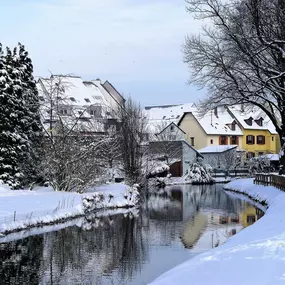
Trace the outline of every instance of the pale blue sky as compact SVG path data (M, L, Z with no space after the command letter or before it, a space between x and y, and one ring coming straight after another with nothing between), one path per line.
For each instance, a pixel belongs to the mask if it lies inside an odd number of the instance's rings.
M195 101L203 95L204 91L197 91L197 87L187 85L188 73L186 65L182 61L181 46L187 33L198 32L200 24L193 20L185 10L185 2L181 0L6 0L0 0L1 15L0 20L0 32L2 45L15 46L19 41L25 45L31 56L34 64L35 76L47 76L49 72L66 74L70 73L81 76L86 80L98 78L110 80L119 91L138 100L144 105L152 105L191 102Z

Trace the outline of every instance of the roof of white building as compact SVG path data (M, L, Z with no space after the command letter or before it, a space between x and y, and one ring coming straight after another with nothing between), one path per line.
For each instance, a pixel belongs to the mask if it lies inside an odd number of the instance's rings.
M82 106L94 104L104 105L108 105L108 103L100 90L95 84L91 82L85 81L80 77L72 76L53 76L50 78L41 78L39 81L41 82L48 93L52 93L55 88L57 83L63 87L59 95L61 96L64 103L72 105L78 105ZM42 89L42 85L38 91L40 92ZM40 86L40 83L36 84Z
M203 148L199 150L198 151L203 154L208 153L221 153L232 149L237 148L237 145L219 145L217 146L208 146Z
M276 130L273 124L267 115L260 109L256 107L245 107L243 110L241 105L235 105L233 106L228 106L229 110L244 129L263 130L267 130L271 132L273 134L277 134ZM259 119L262 118L263 122L262 126L259 125L254 121ZM245 120L250 119L248 118L252 118L252 125L247 124Z
M150 133L158 133L163 129L173 122L173 123L177 124L185 112L189 112L193 110L195 108L194 103L188 103L186 104L171 105L151 106L147 106L144 111L145 117L148 121L148 129Z

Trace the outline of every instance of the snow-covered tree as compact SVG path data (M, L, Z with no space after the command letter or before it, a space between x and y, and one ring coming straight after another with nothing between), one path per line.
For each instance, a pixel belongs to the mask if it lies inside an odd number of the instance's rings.
M26 108L23 95L21 72L17 54L17 49L13 49L13 53L8 47L4 55L1 45L0 72L0 119L1 123L0 128L0 179L14 188L22 187L24 174L21 168L21 164L25 159L27 153L29 152L30 146L29 138L25 132L26 120Z
M106 131L104 134L97 134L96 130L103 127L104 117L89 116L88 110L93 105L81 106L71 103L69 90L74 87L68 76L61 75L53 76L49 79L43 81L39 87L42 99L41 104L41 113L44 132L44 142L43 153L44 159L42 163L43 174L45 178L53 187L57 191L73 191L82 192L92 186L101 182L100 178L104 178L108 168L117 157L116 148L118 151L118 137L111 132ZM105 158L106 152L109 153ZM69 112L67 114L63 111Z
M280 162L281 167L280 174L285 174L285 44L285 0L243 0L239 1L205 0L187 0L187 10L198 19L206 20L210 25L204 27L201 35L187 37L184 47L184 59L191 71L190 82L207 88L209 94L202 104L203 109L211 109L219 105L243 104L258 107L268 116L274 125L279 135L282 148Z
M192 162L186 172L185 177L184 175L185 180L191 181L192 184L212 184L214 180L213 179L211 174L211 170L208 165L205 165L201 162L204 161L200 158L198 158L197 161Z
M40 171L41 152L42 142L43 135L39 109L40 107L38 93L35 80L33 76L33 67L32 62L23 44L18 44L17 64L20 71L21 87L22 90L23 104L25 108L25 115L21 118L23 122L23 131L27 137L29 144L29 150L26 154L24 161L22 161L21 166L22 170L24 174L24 182L25 184L34 182L39 179Z

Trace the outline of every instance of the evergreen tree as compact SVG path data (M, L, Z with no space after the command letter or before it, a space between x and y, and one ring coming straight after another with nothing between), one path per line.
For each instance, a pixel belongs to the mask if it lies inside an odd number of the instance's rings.
M1 80L0 85L0 123L1 121L0 130L0 179L14 188L19 188L21 184L21 180L24 176L19 167L19 161L21 158L22 154L26 152L28 148L28 144L27 137L23 134L22 129L24 122L21 120L24 114L24 109L22 104L21 89L21 81L19 75L19 71L15 68L16 58L15 50L13 54L8 47L5 55L3 54L1 45L0 76Z
M41 131L38 96L34 79L32 74L33 68L31 60L23 45L19 44L19 51L16 47L13 52L7 47L5 55L2 51L2 45L0 51L0 179L14 188L18 188L35 180L37 175L37 167L39 160L38 156L41 136Z
M40 119L40 114L39 110L40 106L36 84L33 75L33 67L32 62L28 55L28 53L25 49L24 45L18 44L19 49L18 54L18 62L19 66L22 89L23 102L25 109L25 113L24 118L25 122L23 130L29 141L30 146L29 150L26 154L26 159L22 163L22 167L24 174L24 180L25 184L33 182L39 179L39 171L41 151L42 133L42 127Z

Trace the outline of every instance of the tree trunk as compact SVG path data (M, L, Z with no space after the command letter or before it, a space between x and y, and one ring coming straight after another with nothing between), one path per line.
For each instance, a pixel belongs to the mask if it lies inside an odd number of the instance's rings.
M281 175L285 175L285 128L280 135L279 133L280 139L281 148L280 151L280 163L279 174Z

